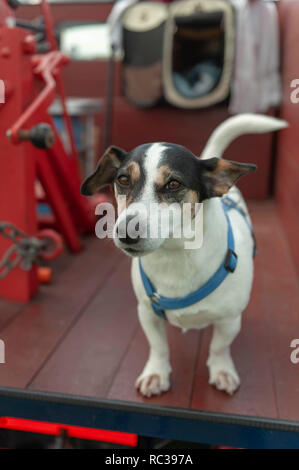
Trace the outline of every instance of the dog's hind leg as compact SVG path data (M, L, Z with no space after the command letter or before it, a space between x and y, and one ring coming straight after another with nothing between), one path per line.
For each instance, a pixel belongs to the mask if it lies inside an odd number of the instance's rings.
M157 316L153 311L150 305L138 304L138 310L139 318L144 332L148 340L150 348L149 357L143 370L136 382L136 388L145 396L149 397L153 395L158 395L168 390L170 386L169 375L170 377L171 368L169 360L169 351L166 332L165 320Z
M236 318L215 323L213 331L213 335L210 346L209 357L207 363L209 370L209 383L213 385L218 389L227 392L228 394L232 394L236 391L240 384L240 380L232 359L230 349L231 344L239 332L241 327L241 315Z

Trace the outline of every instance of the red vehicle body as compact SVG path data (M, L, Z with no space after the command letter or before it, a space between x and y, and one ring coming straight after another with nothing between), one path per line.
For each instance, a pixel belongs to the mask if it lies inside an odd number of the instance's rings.
M187 333L189 339L183 342L181 333L169 328L170 343L176 362L175 385L168 393L147 400L135 391L134 382L146 357L147 351L136 313L136 303L129 281L129 263L112 245L90 238L83 240L84 250L76 257L66 252L53 268L57 277L57 283L44 287L33 301L27 304L12 303L4 300L0 302L0 337L7 346L7 363L0 365L0 428L58 435L67 431L70 436L111 441L132 446L137 445L137 435L240 447L299 447L298 366L290 362L290 343L298 334L298 317L299 226L297 202L298 198L299 158L297 139L299 120L299 105L290 100L291 82L299 76L297 49L299 1L282 0L278 5L281 31L281 68L283 96L280 108L268 112L288 121L289 127L275 135L248 135L240 138L230 146L225 155L230 159L258 164L258 172L250 178L241 181L240 188L248 200L259 247L252 298L246 312L243 329L234 346L244 377L242 387L232 399L209 387L205 365L209 343L209 331ZM129 103L122 94L122 62L116 59L111 142L127 150L148 141L167 141L182 144L198 155L213 129L229 115L225 103L202 110L184 110L165 105L149 109L140 109ZM100 157L104 147L105 109L107 90L108 60L71 61L62 71L67 96L100 98L105 106L95 118L100 131L97 150ZM88 3L54 1L50 3L56 31L66 22L105 22L114 3L96 1ZM32 20L41 14L40 5L30 4L20 7L16 12L17 18ZM20 217L35 231L33 194L26 207L20 206ZM32 185L33 163L29 156L17 193L20 200L25 192L27 170ZM24 78L22 92L31 102L34 97L31 80ZM24 144L16 147L17 158L24 158ZM25 77L30 76L28 65L18 64ZM4 183L0 188L2 201L9 189ZM8 125L0 121L1 140ZM12 123L23 111L20 101ZM17 29L16 36L25 33Z

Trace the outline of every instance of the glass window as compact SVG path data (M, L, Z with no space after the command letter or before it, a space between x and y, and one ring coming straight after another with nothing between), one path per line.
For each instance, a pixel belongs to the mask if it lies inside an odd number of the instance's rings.
M73 60L92 60L105 59L109 58L111 54L109 36L109 27L107 23L90 23L88 24L75 24L62 26L60 30L60 47L61 51L68 55Z

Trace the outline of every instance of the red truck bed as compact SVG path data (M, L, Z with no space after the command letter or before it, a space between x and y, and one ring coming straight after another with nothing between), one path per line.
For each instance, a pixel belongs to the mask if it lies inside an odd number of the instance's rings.
M298 337L299 313L299 296L296 272L281 222L272 201L249 203L257 238L259 252L256 261L255 279L250 303L245 313L242 330L233 346L233 353L242 381L241 388L232 398L208 385L206 362L210 331L190 331L184 335L178 328L168 326L173 370L171 390L159 397L146 399L134 390L134 382L145 362L148 350L147 342L139 326L136 311L136 302L130 282L129 259L114 247L111 241L101 241L94 238L87 239L85 251L77 257L66 255L56 263L53 284L43 287L37 296L28 306L0 301L0 337L6 344L6 363L0 366L0 387L15 387L22 390L0 390L0 416L8 416L12 408L16 414L17 407L10 408L12 399L28 399L28 405L20 407L18 416L53 421L95 426L143 434L185 439L202 442L243 446L274 446L276 437L281 446L288 436L287 442L299 445L299 364L293 364L290 359L292 339ZM45 416L37 404L46 402L74 404L73 412L68 415L65 410ZM97 412L85 414L83 420L77 416L76 403L83 407L91 405L102 410L97 420ZM173 429L169 423L163 427L164 418L169 416L179 420ZM185 419L190 419L190 428L183 425ZM139 412L148 419L135 419ZM31 395L32 390L43 392Z

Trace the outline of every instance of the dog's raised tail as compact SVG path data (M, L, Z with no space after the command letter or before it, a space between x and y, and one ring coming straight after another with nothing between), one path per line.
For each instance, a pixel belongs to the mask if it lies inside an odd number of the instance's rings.
M264 133L278 130L287 127L288 123L283 120L263 115L255 114L241 114L227 119L216 128L211 135L200 157L202 159L206 159L214 157L221 158L223 153L232 141L243 134L258 133Z

